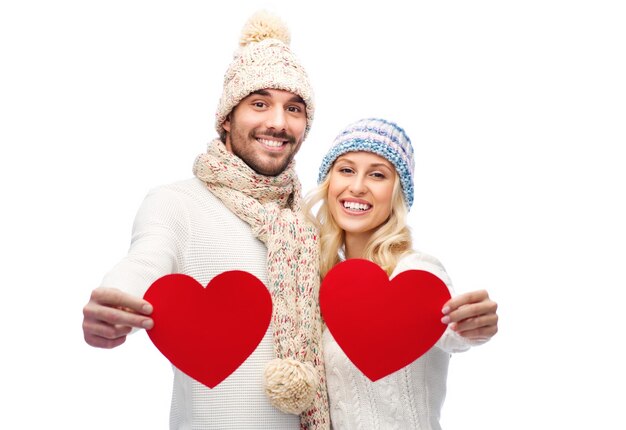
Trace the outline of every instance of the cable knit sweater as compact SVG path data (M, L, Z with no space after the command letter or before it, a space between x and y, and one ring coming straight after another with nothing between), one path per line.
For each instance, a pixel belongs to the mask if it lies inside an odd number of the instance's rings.
M205 285L215 276L227 270L244 270L253 274L267 285L266 260L267 249L262 242L255 238L248 225L224 206L222 202L209 192L205 184L196 178L153 189L145 199L137 214L133 228L132 241L128 255L103 278L102 286L115 287L141 297L154 280L168 273L185 273ZM275 357L272 336L271 324L259 346L239 368L215 388L209 389L175 368L170 420L170 429L227 430L257 429L296 430L300 428L299 417L281 412L271 406L262 388L264 366Z
M325 329L323 336L323 345L332 425L334 430L407 430L433 430L440 429L439 418L446 391L446 382L450 353L468 350L473 343L448 329L434 347L410 365L373 383L357 369L338 346L329 331ZM451 281L441 264L434 258L425 254L416 252L401 259L393 273L392 277L404 271L413 269L429 271L444 281L453 295Z

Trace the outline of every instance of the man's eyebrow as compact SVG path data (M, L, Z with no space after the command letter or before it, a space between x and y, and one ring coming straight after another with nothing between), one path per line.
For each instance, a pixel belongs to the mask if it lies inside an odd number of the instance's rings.
M270 96L271 98L271 93L268 91L264 89L260 89L262 90L257 90L250 93L249 95L253 95Z
M298 95L294 95L294 96L290 98L289 102L296 103L300 103L304 105L306 105L303 99L299 96Z
M272 95L268 90L264 89L259 89L261 90L257 90L250 93L249 96L253 95L257 95L269 97L272 97ZM294 94L289 100L290 103L300 103L306 105L306 104L300 95Z

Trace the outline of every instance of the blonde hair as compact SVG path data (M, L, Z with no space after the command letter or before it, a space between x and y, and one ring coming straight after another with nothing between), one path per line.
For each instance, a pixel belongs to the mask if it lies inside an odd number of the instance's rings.
M393 272L400 258L412 250L412 243L410 230L406 223L408 209L404 199L398 174L395 176L393 189L391 214L386 222L379 226L366 246L363 257L379 265L389 275ZM331 268L341 261L341 255L345 250L345 231L337 225L328 208L327 199L330 178L333 173L332 169L320 185L307 194L305 201L305 209L308 219L317 226L320 232L320 271L323 278ZM314 209L321 202L316 214L313 213Z

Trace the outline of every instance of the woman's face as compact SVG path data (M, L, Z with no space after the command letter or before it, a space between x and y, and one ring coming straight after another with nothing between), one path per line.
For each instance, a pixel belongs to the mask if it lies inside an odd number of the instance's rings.
M389 218L392 208L394 182L397 174L393 165L385 158L369 152L348 152L336 159L330 171L330 178L327 198L329 210L337 225L348 234L358 234L367 233L371 234Z

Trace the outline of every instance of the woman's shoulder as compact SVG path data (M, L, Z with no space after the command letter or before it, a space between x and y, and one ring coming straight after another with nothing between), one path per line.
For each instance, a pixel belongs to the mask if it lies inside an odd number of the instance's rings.
M427 253L415 250L412 250L411 252L403 256L398 262L394 271L394 273L399 273L408 270L420 270L418 269L426 270L429 268L435 268L439 271L445 271L443 264L435 257Z
M453 291L452 282L442 263L435 257L420 251L414 250L401 258L392 274L392 278L401 273L410 270L421 270L429 272L441 279L448 287L451 292Z

